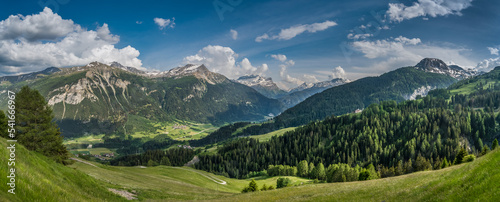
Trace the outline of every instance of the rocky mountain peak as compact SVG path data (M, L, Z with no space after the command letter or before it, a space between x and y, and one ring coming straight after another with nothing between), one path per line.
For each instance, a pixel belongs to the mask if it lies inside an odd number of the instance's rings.
M259 75L245 75L247 76L242 76L237 79L236 81L243 84L251 87L254 86L258 86L269 87L276 86L271 77L263 77Z
M422 70L427 70L438 69L447 70L449 69L448 65L441 60L440 59L432 58L425 58L419 62L415 67Z
M154 76L155 77L164 77L179 78L187 76L195 76L196 78L204 80L211 84L214 84L223 82L227 80L228 80L225 76L210 71L205 65L187 64L186 66L174 68L170 70L162 72Z
M477 74L477 72L473 70L467 70L457 65L449 65L449 66L441 60L440 59L432 58L425 58L419 62L415 67L417 69L427 72L442 74L445 74L452 77L456 79L464 79L473 76Z

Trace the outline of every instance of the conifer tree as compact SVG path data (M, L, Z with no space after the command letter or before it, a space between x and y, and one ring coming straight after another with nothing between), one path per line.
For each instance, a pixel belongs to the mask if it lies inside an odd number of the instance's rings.
M7 138L8 138L7 123L8 121L6 116L2 110L0 110L0 137Z
M53 117L52 110L48 105L44 98L37 90L31 89L27 86L24 86L16 95L15 101L16 123L17 138L20 143L30 150L36 151L55 160L57 162L66 164L71 162L67 159L69 158L69 154L66 148L63 144L63 138L57 125L52 121Z
M467 155L467 151L463 148L461 148L461 149L458 153L453 163L455 165L461 164L463 162L463 158Z
M249 184L248 189L249 187L248 191L250 192L254 192L259 190L258 187L258 186L255 180L253 178Z
M487 154L490 150L490 148L485 144L482 149L481 154L482 155L483 155Z
M442 162L441 167L442 168L450 167L449 166L449 164L446 158L446 156Z
M491 150L495 150L498 146L498 141L499 140L495 139L492 144Z

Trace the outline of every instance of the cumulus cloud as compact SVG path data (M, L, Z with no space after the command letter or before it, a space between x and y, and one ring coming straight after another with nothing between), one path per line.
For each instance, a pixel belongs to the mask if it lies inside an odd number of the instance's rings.
M487 72L493 69L498 66L500 66L500 57L496 57L498 58L494 58L486 59L477 64L476 68L478 71L482 71Z
M491 54L494 55L499 55L499 49L497 48L491 47L487 47Z
M418 2L414 2L412 6L407 6L402 3L390 3L388 11L386 13L389 19L394 22L399 22L410 19L418 17L433 17L451 15L461 15L461 11L471 6L471 2L474 0L418 0Z
M230 31L231 38L234 40L236 40L238 37L238 32L236 30L232 29Z
M463 67L468 68L474 67L476 63L468 59L463 52L471 51L463 48L444 45L435 45L425 44L418 38L408 38L400 36L400 37L381 40L371 41L366 40L353 42L351 45L356 50L363 54L363 56L373 60L370 64L364 67L354 67L354 69L361 69L366 73L381 73L404 66L416 65L421 59L428 57L435 58L439 58L445 61L451 61Z
M142 62L137 58L140 54L138 50L130 46L122 48L116 48L115 45L120 40L119 36L111 34L108 25L104 24L95 30L87 30L70 20L64 20L57 14L53 13L51 9L46 8L40 13L27 16L12 16L0 22L1 35L0 44L0 74L8 74L37 71L50 66L60 67L67 66L75 66L87 64L93 61L97 61L105 63L116 61L124 65L138 68L142 68ZM53 31L57 29L57 33Z
M330 81L332 79L338 78L342 79L346 78L346 74L344 70L341 66L338 66L333 69L331 74L329 76Z
M397 38L392 40L387 40L365 41L367 40L361 41L357 41L352 44L354 48L362 52L365 57L372 59L385 56L397 55L403 53L401 52L406 52L405 45L416 45L421 43L420 38L415 38L411 39L401 36Z
M185 63L194 64L205 64L211 71L222 74L230 78L236 78L240 76L251 74L263 75L269 69L267 64L263 64L260 66L253 66L248 58L243 58L238 64L237 60L238 56L230 47L216 46L209 45L200 50L197 54L185 57L184 60Z
M305 82L297 78L290 76L287 71L287 66L285 65L280 65L281 69L280 70L280 76L282 81L290 84L299 85L303 83Z
M287 59L286 55L278 54L275 54L271 55L271 57L282 62L285 62Z
M8 40L23 39L28 41L47 40L55 40L68 34L76 29L80 28L79 26L74 24L73 20L65 20L57 14L53 13L51 9L46 7L43 11L36 15L30 15L26 16L20 15L11 15L6 19L0 22L0 40Z
M270 35L266 33L262 35L257 37L255 40L257 42L261 42L264 40L289 40L305 32L314 33L316 32L325 30L329 28L337 25L337 23L332 21L327 20L327 21L319 23L308 24L302 25L303 24L297 25L295 25L289 28L285 29L281 29L280 33L276 35Z
M175 18L169 19L158 18L154 18L154 23L158 25L160 30L164 30L166 28L174 28L176 24L175 23Z

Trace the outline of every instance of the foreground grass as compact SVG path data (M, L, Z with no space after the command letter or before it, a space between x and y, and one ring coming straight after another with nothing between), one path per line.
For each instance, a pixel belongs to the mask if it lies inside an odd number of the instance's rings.
M473 162L450 167L443 170L419 172L407 175L368 181L341 183L319 184L307 185L296 187L292 187L271 191L235 195L217 200L234 201L277 201L275 200L288 201L296 200L303 201L444 201L498 201L500 196L500 174L497 169L500 168L500 148L483 157L479 158Z
M94 166L79 162L68 167L57 163L37 153L26 150L21 145L17 143L16 156L16 195L8 194L6 185L7 177L0 178L1 187L0 201L122 201L126 199L108 191L109 188L135 193L139 200L167 201L174 200L206 200L229 201L290 201L294 200L307 201L459 201L497 201L500 196L500 174L497 170L500 166L500 148L472 162L436 171L419 172L403 176L368 181L341 183L319 184L310 184L310 180L290 176L293 185L301 185L275 190L243 194L239 192L251 181L227 178L209 173L185 167L180 168L163 166L153 167L114 167L94 163ZM0 153L0 174L7 176L8 150L2 149ZM277 177L267 178L257 177L256 181L260 188L263 184L276 186ZM0 137L0 146L7 148L6 140ZM225 185L214 182L212 178L219 182L226 181Z
M1 188L0 195L0 201L123 201L123 198L108 191L101 181L95 179L80 171L59 164L38 153L29 151L20 144L16 143L16 159L15 163L16 175L16 184L15 195L8 193L7 179L8 171L8 159L7 140L0 137L0 144L2 148L0 151L0 172L2 176L0 179Z

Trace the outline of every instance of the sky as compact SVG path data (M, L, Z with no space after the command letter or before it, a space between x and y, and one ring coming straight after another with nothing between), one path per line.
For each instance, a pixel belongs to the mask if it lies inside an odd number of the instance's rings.
M110 0L102 1L88 0L84 1L70 0L32 0L28 1L5 1L0 8L0 76L19 74L42 70L48 67L67 67L84 65L94 61L106 63L116 61L126 66L130 66L149 71L164 71L190 63L205 64L210 70L224 75L231 79L250 74L256 74L272 78L282 89L289 89L301 84L337 78L357 79L368 76L375 76L405 66L413 66L425 57L438 58L449 64L486 71L500 65L499 51L500 47L500 1L486 0L405 0L377 1L369 0L351 1L323 0L314 1L298 0L224 0L140 1L134 0L120 1Z

